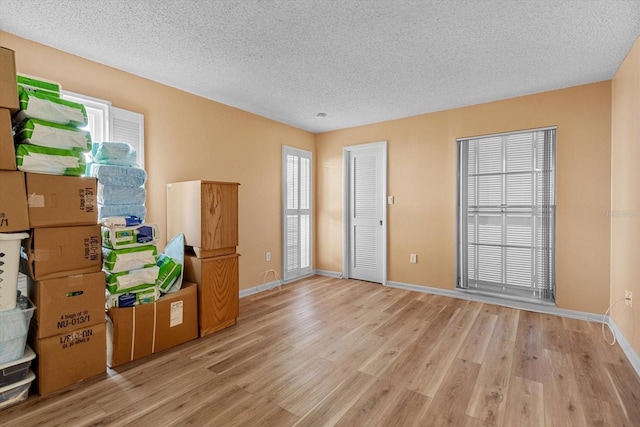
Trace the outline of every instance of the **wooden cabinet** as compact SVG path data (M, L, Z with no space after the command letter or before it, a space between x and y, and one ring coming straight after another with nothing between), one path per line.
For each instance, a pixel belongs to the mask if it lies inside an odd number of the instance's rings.
M196 283L198 287L199 332L201 337L235 324L239 313L239 254L234 254L205 258L199 258L192 254L185 255L184 276L185 280Z
M239 314L239 255L235 252L238 241L238 183L199 180L167 184L167 234L169 239L180 233L184 233L187 250L185 255L184 280L198 284L199 335L204 336L235 324Z
M167 237L171 238L179 233L183 233L185 237L185 245L193 248L197 256L202 258L236 253L238 242L238 183L234 183L198 180L172 183L167 184Z

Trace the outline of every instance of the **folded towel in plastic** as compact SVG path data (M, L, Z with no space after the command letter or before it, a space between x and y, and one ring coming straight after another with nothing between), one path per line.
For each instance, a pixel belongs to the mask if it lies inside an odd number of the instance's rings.
M133 216L121 216L117 217L106 217L101 220L101 224L106 227L112 228L123 227L127 227L141 225L143 221L139 217Z
M98 203L98 221L101 221L109 217L120 216L135 216L139 217L143 222L146 217L146 208L144 205L136 204L110 205L103 205Z
M128 227L116 228L102 227L102 242L103 246L112 249L130 248L150 245L156 243L158 238L158 225L145 223L140 225Z
M99 142L92 145L92 156L95 163L125 166L130 167L136 165L137 155L135 148L131 144L122 142Z
M53 123L35 119L27 119L15 127L15 139L16 143L27 143L35 145L53 148L68 149L75 149L88 152L91 148L91 137L90 132L70 126Z
M137 290L146 288L151 286L155 287L160 267L154 266L120 273L111 273L105 270L106 276L106 289L112 294Z
M131 187L108 185L104 185L99 182L97 188L97 200L99 204L106 205L114 205L135 204L144 205L146 198L146 191L144 187Z
M44 147L28 144L19 144L16 149L16 162L19 170L26 172L40 173L45 174L78 176L83 175L85 170L85 164L84 155L81 151Z
M19 95L20 111L15 115L14 119L19 122L29 118L33 118L61 124L79 127L84 127L88 123L86 111L84 105L53 96L49 96L43 92L33 92L22 89L19 89Z
M155 285L139 289L113 294L106 290L105 293L105 307L107 310L114 307L133 307L131 306L157 302L155 301L160 297L160 293Z
M111 185L135 187L139 187L144 185L146 181L147 175L144 169L123 166L100 164L94 163L91 167L90 175L97 178L103 185Z
M138 247L118 249L103 248L103 266L105 270L111 273L117 273L150 267L153 267L158 261L157 247L154 245L147 245Z

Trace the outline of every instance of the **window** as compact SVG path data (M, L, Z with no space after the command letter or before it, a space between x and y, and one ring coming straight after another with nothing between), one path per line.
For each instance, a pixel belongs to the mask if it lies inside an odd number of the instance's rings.
M112 104L108 101L98 99L65 91L62 91L62 98L74 102L79 103L84 105L87 112L88 124L84 129L90 131L92 137L92 141L109 141L109 110Z
M137 155L137 166L144 169L144 115L111 106L111 102L87 96L66 91L62 91L62 98L83 104L86 108L88 119L88 124L84 129L91 131L92 141L97 142L109 141L126 142L130 144L136 149Z
M283 160L282 164L283 184L283 279L286 281L295 279L311 273L311 153L307 151L283 146Z
M555 156L556 132L554 128L458 140L458 147L458 288L524 299L555 301Z

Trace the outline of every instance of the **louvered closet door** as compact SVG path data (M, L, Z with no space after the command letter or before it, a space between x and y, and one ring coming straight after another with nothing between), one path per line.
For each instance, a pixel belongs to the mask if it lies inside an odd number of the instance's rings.
M283 147L283 253L283 270L284 280L291 280L311 273L311 152L288 147Z
M462 288L515 297L540 299L550 301L555 299L554 269L555 193L555 129L541 130L507 134L459 141L459 202L458 286Z
M357 279L381 283L383 273L382 268L383 258L382 247L383 219L383 193L381 176L384 171L382 163L382 148L377 147L350 151L350 266L349 277Z

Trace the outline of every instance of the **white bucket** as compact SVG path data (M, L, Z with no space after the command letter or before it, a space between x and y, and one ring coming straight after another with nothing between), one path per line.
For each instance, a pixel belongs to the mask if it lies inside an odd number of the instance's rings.
M30 236L28 233L0 233L0 311L13 310L16 306L18 271L20 255L21 240Z

